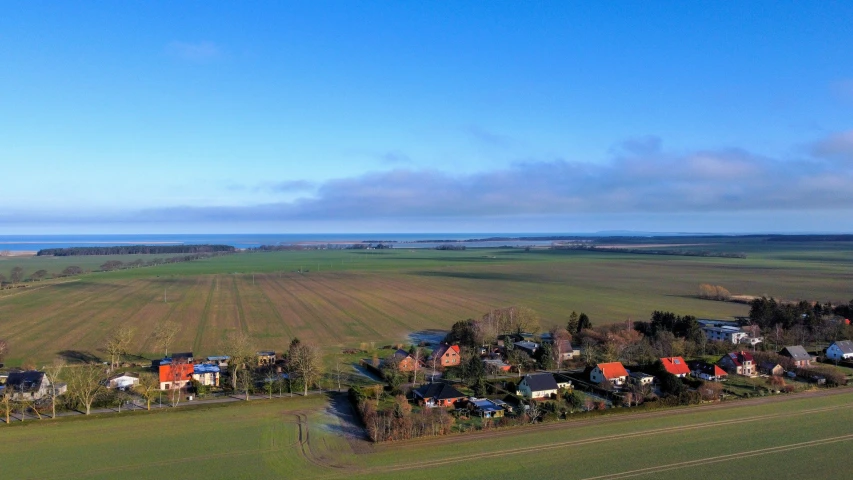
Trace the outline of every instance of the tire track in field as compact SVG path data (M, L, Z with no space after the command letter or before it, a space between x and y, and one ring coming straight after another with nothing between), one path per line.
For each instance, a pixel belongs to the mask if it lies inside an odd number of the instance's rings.
M416 315L422 322L433 323L433 319L421 313L424 309L415 309L411 304L407 306L397 302L382 293L392 292L396 295L403 296L404 289L400 289L398 283L391 282L391 287L387 287L387 282L381 282L379 275L363 274L363 277L369 277L369 282L354 282L352 288L360 297L348 294L341 290L331 289L337 293L350 298L370 312L374 313L379 317L387 318L406 332L410 332L414 327L397 319L397 316L388 313L388 308L382 309L371 305L376 304L384 304L392 306L401 312L401 316L411 317ZM431 309L436 309L430 304L425 302L421 299L416 299L411 302L425 305ZM363 285L368 283L374 287L381 284L381 288L368 288ZM367 326L363 321L358 322ZM377 333L380 337L383 335Z
M325 329L327 334L338 341L340 338L324 319L322 312L315 305L310 305L306 302L298 295L277 281L274 284L278 290L298 304L305 313L306 317L309 321L304 323L310 328L314 322L318 323ZM291 279L294 285L304 291L305 287Z
M368 468L369 471L391 472L439 466L478 459L544 451L573 446L644 437L654 435L677 433L688 431L784 417L797 416L844 409L853 408L853 404L823 407L792 412L784 412L759 415L686 425L668 427L618 434L613 434L604 436L550 443L545 445L540 445L469 454L411 463L406 465Z
M285 333L291 340L296 337L290 327L284 319L277 307L267 293L263 285L259 283L259 291L279 325L282 327ZM265 281L264 285L267 284L271 277L266 274L259 276L259 280L263 280Z
M348 298L354 304L359 306L364 310L373 313L379 317L383 317L403 328L408 327L393 316L378 308L373 306L362 298L360 298L352 294L347 293L339 287L333 287L329 284L332 283L327 276L325 283L321 278L321 276L311 277L311 282L315 283L332 292L341 297ZM349 313L343 308L334 303L328 303L344 315L360 325L365 330L381 338L382 334L356 316ZM360 294L363 290L358 290ZM354 284L358 284L357 280Z
M237 284L237 280L236 275L232 277L232 292L235 298L235 303L237 310L238 320L243 333L247 334L249 333L249 329L245 319L242 301Z
M71 348L82 349L94 349L95 347L85 344L84 339L97 333L92 327L94 319L102 315L103 311L97 308L98 300L111 297L116 293L130 285L110 283L106 285L106 290L102 290L105 284L97 283L92 283L93 291L77 302L67 308L63 308L53 315L44 318L36 324L37 328L28 329L28 333L43 341L27 348L28 351L49 351L48 345L52 344L62 350ZM120 297L120 301L135 293L139 289L134 289L128 293ZM74 315L72 312L85 305L90 308L82 308L83 312ZM81 331L84 333L81 337L76 337L71 334ZM60 335L61 340L54 336L47 336L46 332ZM94 314L89 313L94 310ZM109 302L113 304L117 302Z
M205 305L196 328L196 335L193 344L193 351L197 352L201 351L201 347L205 328L209 320L214 294L218 287L219 283L219 276L214 276L209 290Z
M617 473L585 478L584 480L615 480L650 474L656 474L673 470L696 466L700 466L734 460L790 451L805 448L820 446L853 440L853 434L801 442L790 444L718 456L695 460L679 462Z

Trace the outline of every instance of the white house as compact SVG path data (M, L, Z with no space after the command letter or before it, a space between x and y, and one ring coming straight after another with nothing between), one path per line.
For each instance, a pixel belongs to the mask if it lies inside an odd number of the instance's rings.
M125 390L133 387L139 383L139 378L138 374L132 373L122 373L109 377L107 384L107 388L117 388Z
M621 386L627 381L628 373L621 362L611 362L609 363L600 363L595 366L590 373L590 378L591 382L596 384L601 383L606 380L611 382L614 386Z
M545 398L558 393L559 387L553 375L549 373L543 373L539 374L527 374L517 386L517 394L527 398Z
M738 327L725 325L721 326L717 326L708 324L701 327L706 336L707 340L712 341L721 341L734 344L738 344L748 338L748 334Z
M853 358L853 341L847 340L836 341L827 348L826 353L826 358L833 360L847 360Z

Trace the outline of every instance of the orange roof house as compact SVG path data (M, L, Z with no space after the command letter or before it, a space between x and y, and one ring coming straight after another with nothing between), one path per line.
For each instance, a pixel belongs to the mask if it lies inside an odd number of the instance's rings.
M457 345L440 344L432 354L429 359L430 365L434 359L437 364L443 367L459 365L461 362L460 347Z
M165 390L178 388L182 388L188 384L191 380L194 372L194 365L191 363L179 363L169 361L168 363L164 362L159 365L159 373L160 389Z
M682 357L665 357L660 359L665 370L669 373L679 377L685 377L690 374L690 369Z
M609 363L600 363L596 365L590 373L590 380L594 383L598 384L604 381L609 381L615 385L620 385L624 384L628 377L628 373L621 362L611 362Z

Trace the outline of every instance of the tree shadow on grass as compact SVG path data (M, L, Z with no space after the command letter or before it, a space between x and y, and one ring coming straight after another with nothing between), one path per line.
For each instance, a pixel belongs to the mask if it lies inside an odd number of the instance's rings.
M430 277L441 277L478 280L512 281L516 282L541 282L545 281L541 276L525 273L480 272L437 271L417 271L412 273L415 275Z
M101 363L102 359L93 354L89 352L76 350L65 350L58 352L58 355L63 358L70 363Z

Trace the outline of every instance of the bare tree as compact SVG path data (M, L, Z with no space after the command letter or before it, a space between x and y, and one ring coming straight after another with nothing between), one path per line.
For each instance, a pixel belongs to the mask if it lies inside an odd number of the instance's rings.
M50 394L51 404L51 418L56 418L56 412L55 408L56 404L57 388L57 383L66 365L64 360L56 359L53 363L47 366L43 369L45 375L51 386Z
M248 401L250 400L250 392L252 388L253 384L253 374L252 370L248 368L244 368L238 372L238 377L240 388L244 391L245 395L245 400Z
M45 269L41 269L31 274L31 278L34 280L39 281L47 277L48 273Z
M134 387L135 391L145 399L147 410L150 410L151 401L152 401L155 395L159 390L159 378L153 373L146 372L139 375L139 383Z
M344 368L344 362L339 358L337 358L335 363L334 372L335 373L339 392L342 388L341 383L341 379L343 374Z
M10 278L11 283L15 284L21 282L24 277L24 270L21 266L16 266L12 268Z
M8 352L8 342L4 339L0 339L0 363L2 363L4 359Z
M225 354L229 356L228 365L232 390L237 391L238 373L241 369L248 368L255 356L255 351L250 337L245 333L241 331L237 331L228 334L222 347Z
M301 342L292 343L288 356L288 360L291 364L291 368L302 380L303 384L304 396L307 396L309 386L316 383L322 373L322 368L320 356L316 349L312 346Z
M104 371L99 365L85 365L78 367L68 368L66 374L69 395L73 398L81 403L85 408L85 414L89 416L92 403L102 394L105 387L102 383L105 377Z
M174 341L180 330L180 325L177 323L169 321L165 321L157 324L152 334L155 349L164 351L164 357L168 357L168 350Z
M0 404L3 408L5 412L5 421L7 425L10 423L10 419L11 413L15 405L12 399L12 392L7 389L3 389L2 394L0 394Z
M422 360L423 354L423 349L416 346L411 354L414 361L413 378L413 387L417 387L419 369Z
M110 358L110 364L111 368L116 368L121 360L122 356L126 355L133 338L135 331L132 327L123 326L114 330L107 339L107 343L105 349Z

